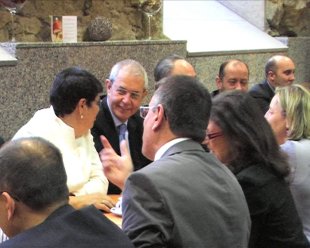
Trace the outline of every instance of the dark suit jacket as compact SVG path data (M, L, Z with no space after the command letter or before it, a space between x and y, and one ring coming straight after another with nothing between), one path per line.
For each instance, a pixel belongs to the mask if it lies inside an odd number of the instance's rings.
M22 248L27 247L39 248L37 247L52 248L60 247L67 248L104 247L129 247L134 248L126 235L113 223L109 220L98 210L93 205L80 210L76 210L69 205L65 205L54 212L42 223L32 228L17 235L4 243L0 244L0 248Z
M268 111L269 107L269 105L274 95L274 92L270 87L266 79L264 81L260 83L253 86L249 91L249 93L256 101L263 113L264 114Z
M213 98L220 94L220 91L218 89L211 92L211 97Z
M101 100L100 109L93 127L91 131L93 136L96 149L99 153L103 147L100 139L100 135L104 135L109 141L116 153L120 155L119 137L111 114L107 104L107 96ZM143 123L143 119L139 115L139 113L137 113L129 118L127 125L129 144L131 156L134 166L134 170L140 169L150 163L151 161L146 158L142 154L142 145ZM121 192L120 189L111 183L110 182L108 193L113 194L117 194Z
M233 174L211 154L204 151L200 144L191 140L185 140L169 148L161 158L142 169L131 174L126 182L122 200L123 218L123 229L136 247L198 247L225 248L229 247L240 248L247 247L250 230L250 218L246 201L241 188Z

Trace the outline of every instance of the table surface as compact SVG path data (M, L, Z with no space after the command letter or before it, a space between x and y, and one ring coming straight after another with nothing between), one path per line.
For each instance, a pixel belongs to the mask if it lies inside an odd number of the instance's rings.
M122 217L114 214L112 213L105 213L104 215L110 220L114 223L121 228L122 226ZM115 203L117 202L120 196L120 195L116 194L118 195L108 195Z

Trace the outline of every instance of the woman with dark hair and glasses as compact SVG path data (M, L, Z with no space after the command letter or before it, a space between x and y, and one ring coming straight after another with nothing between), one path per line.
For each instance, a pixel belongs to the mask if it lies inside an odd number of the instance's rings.
M302 225L297 213L292 196L284 178L289 173L289 169L286 159L282 154L271 129L269 125L263 116L258 114L260 110L250 95L237 91L225 92L214 98L212 107L210 120L207 131L206 142L212 153L223 163L230 168L238 180L244 192L250 212L252 223L251 233L249 245L250 248L257 247L265 248L272 247L310 247L306 237L303 233Z

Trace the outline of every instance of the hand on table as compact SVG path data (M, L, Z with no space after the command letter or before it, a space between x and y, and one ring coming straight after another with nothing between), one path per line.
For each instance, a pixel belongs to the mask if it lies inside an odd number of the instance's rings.
M101 193L92 193L94 194L90 194L79 196L70 196L69 202L74 208L79 209L86 206L93 204L96 208L105 212L110 212L110 209L115 206L115 202L108 196Z
M101 134L100 138L104 148L103 148L99 154L104 170L106 177L114 184L123 189L126 180L133 170L133 166L129 150L128 149L126 140L121 141L120 145L121 155L120 157L114 150L107 139Z

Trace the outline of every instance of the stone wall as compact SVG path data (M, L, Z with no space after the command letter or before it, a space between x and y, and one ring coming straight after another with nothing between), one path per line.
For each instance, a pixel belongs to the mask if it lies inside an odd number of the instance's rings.
M310 0L246 0L242 1L230 0L217 0L224 5L244 18L257 27L273 36L287 36L291 37L300 36L310 36Z
M310 0L266 0L265 15L267 23L267 31L270 35L275 36L287 36L291 37L298 36L303 36L310 37Z
M137 59L146 69L149 80L149 94L145 101L147 103L154 90L153 70L158 60L172 53L176 53L186 57L194 66L200 79L211 91L215 89L215 80L220 64L227 59L238 58L248 63L250 71L250 85L261 81L264 77L264 66L268 58L278 53L287 54L294 60L297 69L295 75L297 83L310 81L309 62L310 38L294 37L289 39L289 48L282 51L250 51L242 53L230 52L207 53L196 56L186 53L186 41L117 41L69 43L26 43L17 44L16 51L17 64L13 66L0 66L0 111L0 135L7 140L31 117L36 110L48 106L49 89L55 74L69 66L78 66L89 70L103 82L108 75L111 68L117 61L128 58Z
M91 20L98 16L103 16L108 18L112 24L113 29L112 34L112 40L139 40L147 38L147 30L146 15L140 10L141 3L146 1L152 3L160 1L158 0L26 0L26 3L22 9L16 16L14 26L17 41L26 42L32 42L51 41L50 28L50 15L74 15L78 16L78 41L83 41L87 40L86 30ZM265 0L266 31L273 36L310 36L310 0ZM7 41L11 38L12 30L12 26L9 12L0 6L0 42ZM152 18L152 35L155 39L166 38L162 33L162 13L161 11Z
M65 68L72 66L78 66L91 72L103 83L108 76L113 65L118 61L129 58L137 60L143 65L147 72L149 77L149 93L145 100L147 103L152 95L154 89L153 70L158 60L167 55L172 53L176 53L186 57L186 41L107 41L105 42L58 43L43 42L45 43L21 43L17 44L16 51L17 64L13 66L0 66L0 114L0 135L6 140L10 139L21 126L25 124L34 113L39 109L49 106L49 90L56 74Z
M141 10L141 3L146 1L151 2L156 2L159 0L27 0L24 6L15 17L14 27L16 40L22 42L30 42L51 41L50 28L50 15L57 15L61 16L66 15L71 15L78 16L78 41L83 41L87 40L86 30L91 20L98 16L103 16L109 19L112 24L112 40L139 40L147 38L147 29L146 16ZM11 38L12 31L12 26L9 12L4 8L0 6L0 42L7 41ZM159 11L152 19L152 32L154 38L163 38L162 31L162 15Z

